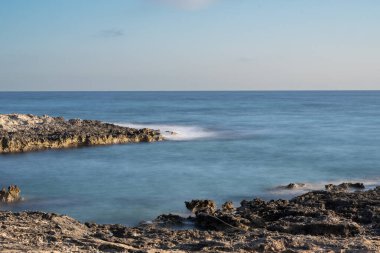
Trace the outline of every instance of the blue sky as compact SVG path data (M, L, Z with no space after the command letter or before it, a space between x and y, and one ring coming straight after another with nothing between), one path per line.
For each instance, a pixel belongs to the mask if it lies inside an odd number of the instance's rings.
M174 0L0 0L0 90L250 90L329 89L380 89L380 1L374 0Z

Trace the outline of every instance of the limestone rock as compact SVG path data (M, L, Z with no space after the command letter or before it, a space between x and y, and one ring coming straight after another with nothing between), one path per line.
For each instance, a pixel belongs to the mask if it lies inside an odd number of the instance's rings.
M71 119L66 122L63 117L38 116L27 114L0 114L0 153L24 152L29 151L84 146L113 144L139 142L152 142L164 140L162 136L158 130L146 129L137 129L119 126L94 120Z
M0 200L1 202L10 203L15 202L21 200L21 196L20 195L21 191L19 187L16 185L11 185L7 188L9 189L2 188L2 189L0 192Z
M192 212L192 213L197 214L199 213L212 214L214 213L217 207L215 202L211 200L193 200L189 202L185 202L186 208Z
M222 206L222 211L225 212L232 212L236 209L235 208L232 202L230 201L225 202Z
M343 184L335 185L331 184L325 185L325 189L328 191L346 191L351 189L354 190L361 190L365 189L365 187L363 183L341 183Z

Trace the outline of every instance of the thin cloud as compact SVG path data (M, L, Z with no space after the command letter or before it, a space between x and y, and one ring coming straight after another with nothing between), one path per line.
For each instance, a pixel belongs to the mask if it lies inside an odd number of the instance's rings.
M119 37L124 36L124 31L120 29L106 29L108 30L104 30L100 31L98 35L101 37L110 38Z
M180 9L189 10L197 10L205 8L218 1L220 0L149 0L152 2L161 4L165 4L171 6L173 6Z

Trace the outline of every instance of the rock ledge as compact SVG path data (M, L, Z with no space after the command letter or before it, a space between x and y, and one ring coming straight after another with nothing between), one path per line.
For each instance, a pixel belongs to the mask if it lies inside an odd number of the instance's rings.
M74 119L66 120L62 117L38 116L27 114L0 114L0 153L8 153L32 151L39 150L98 145L144 142L151 142L164 140L162 136L158 130L146 129L137 129L119 126L94 120L88 120Z

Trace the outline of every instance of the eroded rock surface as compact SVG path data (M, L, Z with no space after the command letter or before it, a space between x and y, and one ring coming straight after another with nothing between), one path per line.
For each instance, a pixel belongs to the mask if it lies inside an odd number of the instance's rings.
M287 200L266 201L259 199L249 200L251 201L243 200L234 213L226 212L223 208L215 211L211 217L208 213L207 217L201 212L195 213L199 225L204 229L209 229L222 230L228 228L225 223L229 224L239 229L263 228L271 231L284 232L294 234L353 236L365 232L379 235L380 223L380 186L373 190L358 192L332 191L315 191L304 194L289 201Z
M4 114L0 116L0 153L24 152L44 149L61 148L84 146L112 144L135 142L150 142L159 141L163 139L159 131L145 128L143 129L137 129L119 126L94 120L88 120L74 119L66 120L61 117L39 116L28 114Z
M185 204L186 208L190 211L196 214L201 213L211 214L215 213L216 209L216 203L212 200L193 200L189 202L186 201Z
M338 185L331 184L325 185L325 189L328 191L340 191L357 190L361 190L365 189L365 187L363 183L342 183Z
M7 188L9 189L3 188L0 191L0 202L9 203L16 202L21 200L21 196L20 195L21 191L19 187L16 185L11 185Z
M372 190L357 192L315 191L297 197L291 200L264 201L259 199L243 200L240 207L235 209L228 203L221 209L216 208L215 202L198 200L188 202L187 206L196 214L192 217L186 218L171 214L159 216L153 224L130 227L119 225L102 225L91 223L83 224L69 217L55 214L36 212L24 212L20 213L0 212L0 251L17 251L100 252L287 252L380 252L380 186ZM177 226L186 222L194 222L197 226L193 229L177 230L170 228L170 224Z

